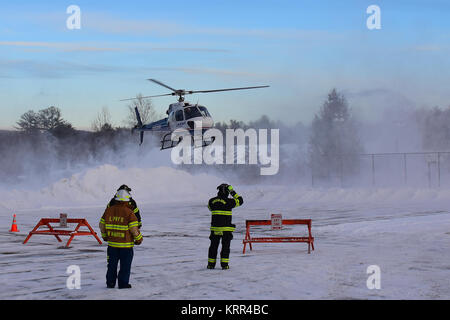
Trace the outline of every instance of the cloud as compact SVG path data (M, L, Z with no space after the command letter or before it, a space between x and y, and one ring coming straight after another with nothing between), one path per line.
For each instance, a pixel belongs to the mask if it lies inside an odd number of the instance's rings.
M112 46L93 46L87 43L48 42L28 41L0 41L0 46L20 47L24 48L24 51L31 52L40 52L50 50L55 50L65 52L109 52L132 51L172 51L195 52L226 53L231 51L227 49L223 49L202 47L168 47L153 46L147 43L117 43Z
M231 50L225 49L204 48L196 47L188 48L190 47L148 47L147 49L155 51L184 51L189 52L187 51L194 52L202 52L221 53L226 53L231 52Z
M117 51L123 50L118 48L103 47L95 46L87 46L82 44L76 43L52 42L23 41L0 41L0 46L9 46L31 48L36 48L55 49L67 52L81 51L94 52Z
M291 29L281 28L277 29L245 28L216 28L209 26L199 26L164 20L133 20L120 18L115 16L97 13L90 13L85 15L83 27L98 32L110 34L116 34L143 35L165 37L195 35L217 36L236 37L249 37L281 39L323 39L337 36L337 34L326 31L316 30Z
M207 74L219 76L241 77L265 79L274 75L258 72L254 72L242 70L206 68L196 67L159 67L137 66L131 66L124 67L116 65L92 64L84 64L76 62L56 60L50 62L46 61L19 59L12 59L10 60L0 60L1 78L7 78L29 76L43 78L64 78L79 75L84 75L100 73L109 73L114 72L129 73L146 71L150 72L159 71L167 71L182 72L188 74Z
M140 68L140 70L157 71L172 71L181 72L189 74L209 74L221 76L243 77L258 78L266 78L270 76L269 74L260 73L247 71L226 69L201 68L193 67L148 67L146 68Z
M29 76L41 78L63 78L75 75L103 72L110 72L116 69L113 67L102 65L87 65L66 61L57 61L47 62L35 60L16 59L14 60L0 60L0 67L3 73L3 77L16 78L24 76Z

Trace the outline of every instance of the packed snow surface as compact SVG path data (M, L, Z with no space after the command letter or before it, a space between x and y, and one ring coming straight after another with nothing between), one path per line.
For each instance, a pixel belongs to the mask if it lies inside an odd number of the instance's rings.
M193 175L184 171L167 167L122 169L111 165L103 165L55 182L39 190L1 188L0 219L0 299L318 299L450 299L450 189L377 188L312 188L288 185L242 185L208 174ZM128 183L141 210L144 240L142 246L136 246L130 283L134 286L131 290L107 290L105 284L106 262L106 244L99 245L92 236L76 237L68 249L61 249L67 238L60 244L53 236L33 235L27 244L22 244L26 236L42 217L59 217L59 213L67 213L70 218L86 218L99 234L98 222L107 203L119 185ZM210 216L206 206L209 198L215 195L217 185L228 181L244 198L245 204L233 211L233 221L237 226L231 246L230 270L206 270ZM253 251L242 252L246 219L269 219L271 213L281 213L285 219L311 218L316 250L309 254L305 243L289 243L253 244ZM286 226L282 231L272 231L267 226L253 229L254 235L306 235L306 226ZM66 269L71 265L79 265L81 272L81 289L68 290ZM380 266L381 273L381 289L369 290L366 284L369 275L366 269L372 265ZM9 233L13 214L17 214L18 233Z

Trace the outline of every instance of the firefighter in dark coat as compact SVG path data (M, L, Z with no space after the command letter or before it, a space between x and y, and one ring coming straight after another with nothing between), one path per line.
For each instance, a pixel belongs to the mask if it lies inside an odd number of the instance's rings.
M142 225L140 211L135 201L132 197L130 197L128 203L127 202L128 207L132 210L138 220L138 228L140 229ZM117 191L124 190L125 190L129 193L131 192L131 188L124 184L117 189ZM113 197L108 204L107 207L108 208L118 203L118 201Z
M211 231L209 239L211 240L208 255L208 269L214 269L216 264L217 253L220 242L222 242L222 247L220 255L220 261L222 269L229 269L229 264L230 244L233 237L233 231L235 230L235 226L232 222L232 209L243 204L243 198L235 192L232 186L227 184L222 184L217 187L219 195L209 200L208 207L212 214L211 223Z

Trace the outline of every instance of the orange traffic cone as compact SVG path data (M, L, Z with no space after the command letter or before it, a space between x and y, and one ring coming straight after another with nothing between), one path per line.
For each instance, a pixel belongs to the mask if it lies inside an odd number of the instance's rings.
M12 225L10 231L11 232L19 232L19 231L17 227L16 218L16 214L13 215L13 220Z

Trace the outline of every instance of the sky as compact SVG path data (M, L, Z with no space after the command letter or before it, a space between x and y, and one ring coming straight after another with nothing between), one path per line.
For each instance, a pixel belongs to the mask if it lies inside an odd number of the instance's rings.
M310 123L332 88L344 93L356 115L367 120L376 119L385 108L450 106L450 2L441 0L419 1L410 0L382 1L378 0L338 1L261 0L193 1L80 1L8 1L0 0L0 129L11 129L24 112L55 106L61 109L63 117L78 129L89 129L93 120L104 107L108 108L114 125L122 125L128 114L127 103L119 100L134 97L138 94L153 95L169 93L166 89L145 80L152 77L178 89L204 90L246 86L267 85L271 88L189 96L186 100L207 106L215 121L243 120L247 122L265 115L289 124ZM371 4L380 7L380 29L369 29L366 24L372 13L365 12ZM71 4L80 7L80 29L69 29L66 22L72 15L66 11ZM152 99L157 112L163 115L169 103L176 101L172 96Z

